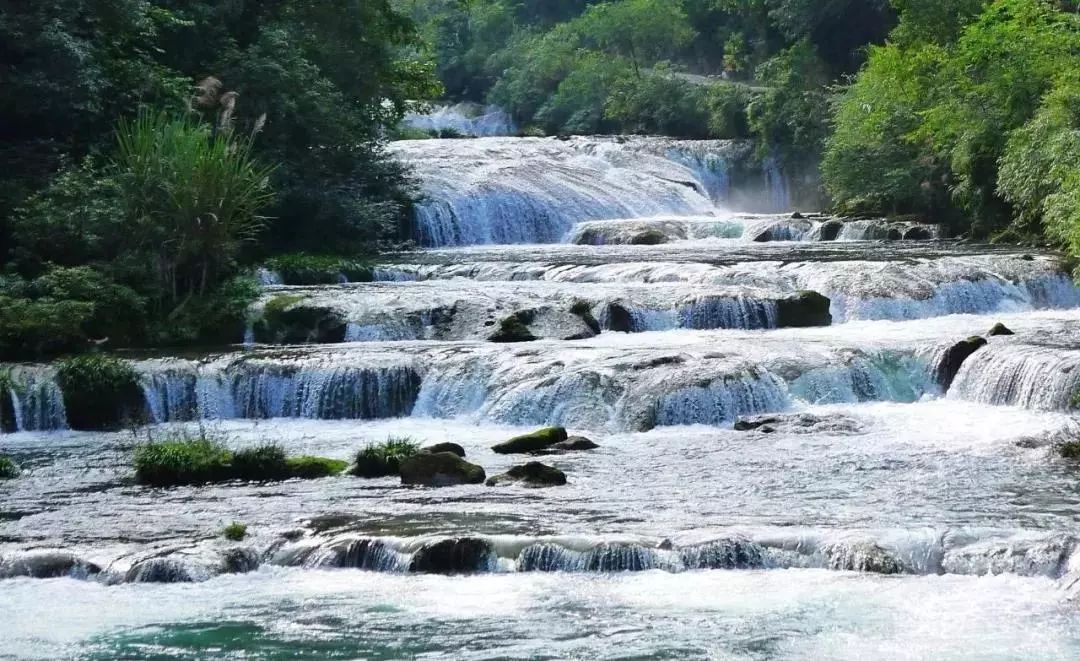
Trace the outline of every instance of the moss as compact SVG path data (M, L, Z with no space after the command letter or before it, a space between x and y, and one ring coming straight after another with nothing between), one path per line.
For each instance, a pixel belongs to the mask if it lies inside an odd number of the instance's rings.
M1073 460L1080 460L1080 441L1070 441L1060 445L1058 448L1059 453L1063 458Z
M93 431L118 429L130 423L141 422L145 417L145 407L137 373L128 361L104 354L88 354L67 359L61 362L57 370L57 382L62 392L69 425L72 429Z
M314 255L300 253L278 256L266 262L266 268L276 272L281 278L284 285L310 285L339 284L343 279L349 282L372 282L374 275L374 269L369 263L336 256Z
M536 341L537 337L532 334L527 325L531 316L520 312L504 319L500 324L499 330L488 339L492 342L499 343L519 343Z
M19 466L10 457L4 456L0 456L0 479L12 479L18 476L21 472Z
M373 478L384 477L398 474L401 461L420 452L419 446L410 438L391 437L385 443L369 445L357 453L351 474L358 477L367 478Z
M299 456L286 459L290 477L302 479L316 479L337 476L345 472L349 465L347 461L311 456Z
M222 534L225 539L237 542L243 541L247 536L247 525L237 522L232 522L224 528Z
M498 454L522 454L542 451L558 443L566 441L568 437L566 429L559 427L552 427L539 430L535 432L513 438L503 443L493 446L492 450Z
M290 475L286 454L281 446L271 443L241 450L234 453L230 465L230 474L233 478L246 481L267 481L288 479Z

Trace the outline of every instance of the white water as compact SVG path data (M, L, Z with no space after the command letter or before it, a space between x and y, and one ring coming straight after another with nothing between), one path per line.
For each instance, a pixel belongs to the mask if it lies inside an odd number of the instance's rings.
M1057 446L1080 436L1072 405L1080 383L1080 296L1055 256L935 240L937 228L898 223L731 213L723 205L745 198L731 175L746 146L722 143L577 138L562 140L431 140L394 146L416 169L426 193L417 221L424 244L453 247L386 256L373 283L291 288L267 272L265 301L286 293L347 323L347 343L327 346L259 347L136 361L152 426L135 432L87 433L65 431L64 399L47 367L18 366L6 395L21 433L0 435L0 449L23 466L22 477L0 483L0 610L6 653L19 658L282 657L889 659L1080 657L1080 511L1075 462L1061 458ZM539 458L567 473L568 485L546 490L460 486L437 490L402 487L397 479L338 478L156 490L130 484L132 447L182 426L221 436L234 449L275 441L289 452L350 460L358 449L393 436L460 444L490 477L529 459L495 454L491 445L549 423L596 440L599 450ZM832 327L780 328L782 305L808 289L831 298ZM964 362L946 394L936 377L950 347L1001 322L1017 334L994 338ZM540 341L506 345L486 341L503 319L528 311ZM788 204L790 185L774 162L758 210ZM248 539L230 544L219 533L232 520L249 525ZM754 431L734 431L736 420L757 413L771 417ZM452 567L432 560L450 544ZM587 310L603 331L585 333Z

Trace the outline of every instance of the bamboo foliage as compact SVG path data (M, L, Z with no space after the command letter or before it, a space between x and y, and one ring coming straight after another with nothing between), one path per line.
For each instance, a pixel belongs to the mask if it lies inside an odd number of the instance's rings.
M148 244L140 247L153 255L164 296L175 306L191 295L202 295L230 270L244 243L256 240L267 220L258 214L273 199L269 178L274 168L260 164L252 153L252 137L238 138L230 133L213 131L212 127L191 118L143 111L133 119L120 121L117 132L118 148L115 166L125 191L135 234Z

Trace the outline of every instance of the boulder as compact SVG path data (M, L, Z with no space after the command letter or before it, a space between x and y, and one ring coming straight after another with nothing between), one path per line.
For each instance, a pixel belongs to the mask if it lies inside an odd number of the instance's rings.
M35 550L0 559L0 579L23 577L43 579L73 576L83 577L100 574L101 568L76 556L72 552L57 550Z
M531 342L539 339L532 334L527 325L529 320L526 314L520 312L503 319L500 323L499 330L489 337L489 341L497 343L518 343Z
M814 291L803 291L792 297L777 300L778 314L778 326L782 328L801 328L827 326L832 325L832 316L830 311L831 303L830 299Z
M606 311L607 325L609 330L616 332L632 333L636 331L633 315L629 309L623 304L618 302L613 302L608 304Z
M568 441L568 435L564 427L551 427L513 438L505 442L492 447L493 451L499 454L527 454L546 450L558 443Z
M491 569L495 558L494 548L489 541L475 538L460 538L443 540L425 545L414 554L409 565L409 571L415 573L440 574L448 575L479 572Z
M892 575L904 573L904 567L901 561L879 545L870 541L829 544L822 549L822 554L827 568L836 571L849 571Z
M559 469L537 462L530 462L524 465L513 467L506 473L489 478L486 483L488 487L519 484L519 485L532 488L541 488L566 485L567 481L566 475Z
M262 318L254 326L255 339L259 342L273 344L329 344L345 342L347 323L339 311L326 307L308 305L290 296L284 295L273 299L265 305Z
M833 241L837 240L844 226L843 222L839 221L830 221L823 224L820 231L820 236L822 241Z
M570 452L589 451L601 447L589 439L584 437L576 436L570 437L566 440L552 445L540 453L553 453L551 454Z
M986 338L975 336L959 342L946 350L935 369L935 379L942 388L947 391L966 360L977 351L988 344Z
M987 334L989 337L1002 336L1011 336L1016 334L1003 324L999 322L995 324Z
M741 418L736 421L734 427L734 431L751 431L758 430L764 427L777 424L781 422L780 417L770 416L761 416L752 418Z
M483 484L487 475L482 467L468 462L450 451L432 454L422 453L403 459L399 468L402 484L432 487L446 487L467 484Z
M466 452L463 447L455 443L446 442L429 446L422 449L421 452L432 454L436 454L448 452L462 458L466 458Z
M629 245L638 245L649 246L665 244L669 241L668 237L660 230L653 229L641 232L632 236L629 241Z

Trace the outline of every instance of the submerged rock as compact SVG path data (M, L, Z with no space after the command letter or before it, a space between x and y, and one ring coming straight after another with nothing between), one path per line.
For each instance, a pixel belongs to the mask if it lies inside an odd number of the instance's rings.
M444 574L459 574L489 571L495 560L494 548L489 541L475 538L463 538L459 539L448 539L425 545L414 554L409 566L409 571L413 573Z
M680 552L682 561L687 569L703 569L724 570L760 568L764 566L764 552L761 546L745 538L733 538L712 541L682 548Z
M422 453L403 459L399 468L402 484L432 487L445 487L469 484L483 484L487 475L482 467L468 462L450 451L432 454Z
M1003 324L999 322L994 325L987 334L989 337L1004 336L1011 336L1016 334Z
M752 418L741 418L734 423L734 431L751 431L758 430L769 425L773 425L777 424L781 421L779 417L771 416L761 416Z
M513 438L503 443L493 446L492 450L498 454L527 454L546 450L558 443L568 441L568 435L566 429L561 427L551 427Z
M100 573L102 569L94 564L81 559L69 551L55 550L45 550L22 553L0 559L0 579L23 577L43 579L49 578L72 577L82 578Z
M489 478L486 483L488 487L518 484L526 487L535 488L541 488L566 485L567 478L564 472L556 468L537 462L530 462L524 465L513 467L506 473Z
M777 300L778 324L779 328L801 328L825 326L831 326L833 319L830 311L831 303L830 299L814 291L803 291L793 297Z
M489 337L489 341L497 343L518 343L531 342L539 339L531 333L527 325L525 314L520 312L503 319L500 323L499 330Z
M136 562L125 574L124 581L130 583L187 583L205 580L208 576L199 575L190 568L189 564L180 559L172 557L158 557Z
M570 437L565 441L556 443L545 450L544 453L558 453L588 451L599 449L599 445L587 438L579 436Z
M446 442L424 447L421 451L428 454L436 454L448 452L462 458L466 458L466 452L462 446L458 444L450 442Z
M977 351L988 344L987 339L979 336L973 336L954 345L945 351L935 369L935 379L942 388L947 391L966 360Z
M627 306L619 302L612 302L607 305L606 312L607 323L608 329L614 332L633 333L635 329L633 314Z
M850 571L891 575L903 573L904 569L902 562L876 543L870 542L862 542L848 543L827 544L822 550L826 568L839 571Z
M629 239L629 245L647 246L658 245L669 243L669 239L662 231L653 229L644 231L634 235Z

